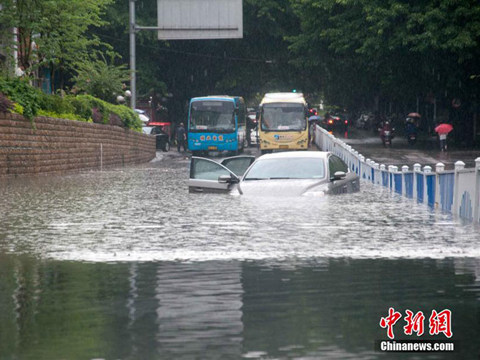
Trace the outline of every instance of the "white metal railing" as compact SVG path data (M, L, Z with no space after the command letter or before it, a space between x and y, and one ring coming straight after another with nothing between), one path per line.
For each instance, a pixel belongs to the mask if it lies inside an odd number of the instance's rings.
M394 192L428 205L433 208L438 208L445 212L451 213L463 219L480 224L480 157L475 160L475 168L465 168L465 163L461 161L456 161L454 170L446 171L443 163L437 163L434 173L429 165L423 167L419 164L414 164L412 170L406 165L399 170L397 166L380 164L371 159L366 159L349 145L334 136L319 126L315 127L315 143L321 150L330 151L344 160L352 171L356 172L362 180L386 187Z

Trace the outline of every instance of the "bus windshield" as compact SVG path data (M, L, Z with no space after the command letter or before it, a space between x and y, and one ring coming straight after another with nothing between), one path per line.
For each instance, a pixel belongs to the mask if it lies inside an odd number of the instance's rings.
M233 102L225 101L213 101L196 101L191 103L189 127L189 131L194 132L216 132L218 133L235 132L235 125L234 106Z
M269 104L264 104L262 112L261 129L269 131L302 131L306 129L306 119L304 111L304 107L302 104L288 103L267 103Z

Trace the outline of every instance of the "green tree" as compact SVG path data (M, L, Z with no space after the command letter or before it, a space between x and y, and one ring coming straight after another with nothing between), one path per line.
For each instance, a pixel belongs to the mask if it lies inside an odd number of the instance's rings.
M105 24L101 17L103 10L113 0L3 0L3 10L0 13L0 22L4 24L6 31L14 27L18 29L18 48L19 52L18 61L27 74L32 74L35 69L41 66L50 66L53 75L58 72L60 76L60 87L64 87L64 74L70 74L77 64L89 59L93 52L92 49L100 45L99 39L90 31L93 27L101 26Z
M348 92L353 88L364 95L355 100L358 104L377 97L382 97L397 101L411 102L418 96L431 92L436 95L458 90L459 83L468 83L471 74L479 70L472 60L478 58L480 33L480 4L473 0L461 0L453 2L448 0L425 0L412 2L400 0L292 0L295 11L301 22L301 32L289 38L290 48L296 55L294 61L297 66L306 66L316 73L326 92L336 98L343 93L351 102L356 99Z
M129 78L129 71L125 65L114 65L115 54L110 53L110 63L101 55L99 59L93 60L88 60L77 65L77 74L74 80L76 90L87 93L108 102L115 102L117 96L123 94L123 88L124 84Z

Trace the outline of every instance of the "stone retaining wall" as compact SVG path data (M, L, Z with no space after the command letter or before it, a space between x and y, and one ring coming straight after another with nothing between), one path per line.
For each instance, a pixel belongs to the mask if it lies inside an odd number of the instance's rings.
M29 120L18 114L0 113L0 178L41 174L62 173L90 170L147 162L154 158L156 151L154 138L134 131L115 126L44 117L36 117L34 123L34 128Z

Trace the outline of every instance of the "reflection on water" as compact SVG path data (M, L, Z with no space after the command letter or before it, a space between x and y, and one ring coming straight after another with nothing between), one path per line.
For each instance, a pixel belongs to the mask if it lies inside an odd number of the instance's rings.
M158 267L156 288L158 332L157 337L158 345L164 358L176 359L193 354L200 354L207 359L224 358L238 356L241 352L241 335L243 330L242 319L242 304L241 265L236 262L221 263L204 262L193 264L182 264L172 263L162 264Z
M480 322L480 252L478 227L460 223L448 215L432 211L414 202L365 184L360 193L336 197L288 199L189 194L187 190L187 161L166 166L154 164L138 168L0 183L0 359L234 359L245 358L304 359L333 358L372 359L385 355L374 351L374 341L386 339L386 332L377 324L391 306L402 313L406 308L427 313L447 308L452 310L454 339L461 344L455 357L477 359L479 354ZM446 358L436 354L426 358Z
M430 259L319 259L304 261L215 261L187 263L174 262L118 263L114 264L46 261L14 256L1 256L0 265L0 359L64 359L169 359L312 358L342 358L363 359L380 358L382 354L374 351L374 340L386 340L386 331L377 325L390 306L400 311L407 309L428 313L435 309L451 309L453 316L453 338L460 346L455 358L478 359L480 331L480 280L474 272L480 269L479 260L457 259L434 260ZM400 325L395 328L397 338L406 338ZM447 340L440 335L434 339ZM436 354L433 358L445 358Z

